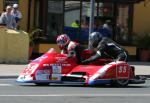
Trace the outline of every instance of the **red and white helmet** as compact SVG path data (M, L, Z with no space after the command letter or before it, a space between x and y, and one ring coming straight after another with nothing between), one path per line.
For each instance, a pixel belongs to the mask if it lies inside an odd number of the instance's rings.
M65 34L60 35L58 36L56 41L58 46L59 46L60 49L64 49L66 45L68 45L70 41L70 38Z

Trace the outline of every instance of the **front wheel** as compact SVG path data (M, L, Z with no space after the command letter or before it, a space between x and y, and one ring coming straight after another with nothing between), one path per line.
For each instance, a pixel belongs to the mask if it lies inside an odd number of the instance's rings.
M51 83L34 83L38 86L47 86Z

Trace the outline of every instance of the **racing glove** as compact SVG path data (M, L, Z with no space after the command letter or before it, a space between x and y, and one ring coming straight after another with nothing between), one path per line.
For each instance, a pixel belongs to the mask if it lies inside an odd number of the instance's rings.
M98 59L99 57L100 59L100 55L96 53L96 54L88 59L87 59L83 61L82 60L82 64L87 64Z
M69 58L73 57L74 55L75 57L75 52L74 51L70 51L67 56Z
M84 60L83 59L82 64L89 64L90 62L90 60L88 59Z

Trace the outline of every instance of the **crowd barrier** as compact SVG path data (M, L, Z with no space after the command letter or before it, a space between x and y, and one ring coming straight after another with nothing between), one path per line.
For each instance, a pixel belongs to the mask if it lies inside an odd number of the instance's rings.
M1 27L0 30L0 63L13 63L17 64L24 63L28 63L29 55L28 57L29 45L29 37L27 33L21 30L17 31L9 29L4 28L6 27Z

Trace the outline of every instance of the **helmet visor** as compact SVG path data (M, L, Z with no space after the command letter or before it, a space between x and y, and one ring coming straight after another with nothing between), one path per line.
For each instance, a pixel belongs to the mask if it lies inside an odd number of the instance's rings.
M94 48L98 46L98 40L97 39L99 38L94 39L96 40L90 39L89 42L89 46L94 47Z
M58 40L57 43L59 45L65 45L67 43L63 40Z

